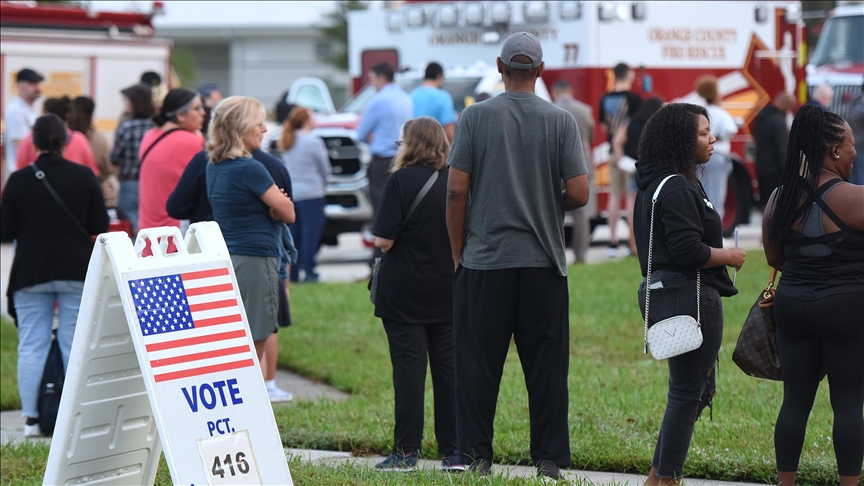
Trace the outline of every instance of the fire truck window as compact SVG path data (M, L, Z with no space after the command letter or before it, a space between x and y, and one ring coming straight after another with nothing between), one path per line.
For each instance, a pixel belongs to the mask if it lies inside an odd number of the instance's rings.
M813 61L816 66L821 66L827 64L851 64L864 62L864 45L861 41L861 34L864 30L864 16L850 16L848 17L836 17L829 20L820 40Z

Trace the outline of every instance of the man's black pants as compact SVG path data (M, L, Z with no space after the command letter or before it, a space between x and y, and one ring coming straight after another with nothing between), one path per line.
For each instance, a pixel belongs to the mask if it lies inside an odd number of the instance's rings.
M563 468L570 465L567 380L569 361L569 347L568 290L566 277L559 276L555 268L519 268L496 270L470 270L459 265L454 278L454 331L456 366L457 422L460 450L466 465L480 459L492 460L493 423L503 367L512 336L515 341L524 373L528 393L531 430L531 457L535 464L542 460L550 460Z
M457 449L457 437L455 412L455 386L452 323L420 324L410 324L384 318L383 322L388 338L392 365L395 403L394 452L405 455L420 450L424 426L424 398L428 356L432 379L434 398L435 432L439 454L447 457Z

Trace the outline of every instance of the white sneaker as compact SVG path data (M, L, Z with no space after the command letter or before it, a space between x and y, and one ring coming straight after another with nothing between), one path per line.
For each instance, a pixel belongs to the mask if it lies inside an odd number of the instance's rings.
M293 400L293 394L278 387L273 388L268 390L269 400L274 403L282 403L289 402Z
M618 256L618 250L617 246L609 246L607 249L607 257L610 258L617 258Z
M629 247L625 246L618 250L618 256L621 258L625 258L631 255L631 251Z
M32 425L26 425L25 423L24 430L24 434L23 432L24 437L41 437L42 433L40 427L38 423Z

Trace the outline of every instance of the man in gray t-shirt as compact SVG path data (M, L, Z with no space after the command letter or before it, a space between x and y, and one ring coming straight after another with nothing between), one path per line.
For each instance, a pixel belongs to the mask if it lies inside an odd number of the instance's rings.
M589 193L584 156L579 131L573 115L534 95L535 82L543 72L542 51L538 38L522 31L507 38L497 62L506 90L499 96L467 108L459 119L449 157L447 220L456 271L454 282L454 336L457 376L457 421L459 428L459 445L465 462L481 472L489 471L494 413L502 369L512 335L515 339L526 380L531 408L531 455L540 475L559 478L559 468L570 464L567 381L569 354L568 296L563 224L564 212L586 205Z

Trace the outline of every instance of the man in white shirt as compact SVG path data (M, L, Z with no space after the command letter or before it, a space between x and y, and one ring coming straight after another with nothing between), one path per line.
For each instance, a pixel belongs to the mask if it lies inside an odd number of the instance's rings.
M5 129L4 138L6 166L6 177L16 170L16 156L17 148L21 140L29 134L38 114L32 106L41 95L41 88L40 83L45 79L40 74L30 68L24 68L19 71L16 76L18 96L11 100L4 110L4 123Z
M709 199L722 220L724 216L729 177L733 168L731 156L731 139L738 131L738 127L731 115L716 104L719 100L718 87L716 77L712 76L704 76L697 80L696 93L705 100L709 118L711 134L715 136L714 153L699 175L700 180Z

